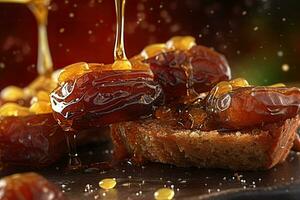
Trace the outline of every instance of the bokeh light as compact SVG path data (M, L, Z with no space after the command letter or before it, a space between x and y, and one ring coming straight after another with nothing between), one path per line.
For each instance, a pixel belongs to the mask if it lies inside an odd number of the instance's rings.
M126 15L126 33L125 44L128 58L140 52L145 45L155 42L163 42L175 35L191 35L197 38L198 43L214 48L226 56L231 66L235 77L241 76L247 78L250 83L266 85L278 82L299 82L300 62L300 18L299 14L300 2L296 0L248 0L238 1L230 0L224 1L200 0L127 0ZM60 68L66 65L79 61L111 63L113 59L113 54L115 23L115 17L114 2L110 0L53 0L50 6L48 31L50 46L55 68ZM31 13L24 5L0 4L0 88L12 84L24 86L36 77L37 31L36 23Z

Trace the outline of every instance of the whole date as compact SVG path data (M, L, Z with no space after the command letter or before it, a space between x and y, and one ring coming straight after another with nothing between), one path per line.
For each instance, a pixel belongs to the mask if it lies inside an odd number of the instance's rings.
M151 115L153 111L153 106L163 101L163 94L160 85L153 81L152 72L139 70L131 71L125 71L110 70L106 71L91 71L73 79L65 82L51 93L51 102L55 117L64 129L84 129L90 127L97 127L106 125L117 122L137 119L143 116Z

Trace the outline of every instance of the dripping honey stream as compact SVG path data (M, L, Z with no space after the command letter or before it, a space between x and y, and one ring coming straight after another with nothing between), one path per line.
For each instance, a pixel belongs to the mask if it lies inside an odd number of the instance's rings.
M50 3L50 0L0 0L0 3L10 3L25 4L31 11L35 17L37 23L38 31L38 51L37 70L39 75L42 76L50 76L53 71L53 64L52 59L49 48L47 32L48 7Z
M114 58L114 62L112 65L112 69L115 70L131 70L132 66L129 60L127 59L124 44L124 28L125 8L126 0L115 0L116 20L116 32L115 37ZM82 165L77 152L76 143L76 138L78 134L79 134L77 130L74 130L70 127L72 127L72 119L68 125L69 126L63 126L63 128L66 132L67 141L69 150L69 161L67 169L73 170L77 170L83 168L83 165Z

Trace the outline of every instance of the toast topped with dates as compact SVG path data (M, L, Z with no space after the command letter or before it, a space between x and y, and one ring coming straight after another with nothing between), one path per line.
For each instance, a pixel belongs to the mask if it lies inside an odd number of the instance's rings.
M118 159L132 158L138 162L149 161L173 164L180 166L189 166L240 169L245 170L267 169L285 160L296 139L295 133L299 123L300 90L296 88L289 88L281 84L267 87L250 86L245 79L240 78L231 80L230 68L224 56L211 49L196 44L194 38L188 37L174 37L164 44L154 44L147 47L138 55L130 59L132 69L117 69L110 65L104 65L100 67L94 64L80 63L65 68L60 76L60 85L51 93L51 101L54 114L59 123L69 130L80 130L89 127L96 127L111 124L111 134L115 149L115 154Z
M289 88L281 84L270 86L252 86L243 78L231 79L231 70L224 56L207 47L196 45L194 37L174 37L164 44L154 44L147 47L138 55L130 59L132 69L118 69L113 65L78 63L68 66L62 70L56 80L57 87L50 93L51 110L47 109L47 113L36 115L32 113L34 108L5 108L5 104L1 107L3 115L0 119L3 129L0 136L0 148L4 149L1 156L3 162L33 165L36 160L43 165L51 164L64 153L54 151L55 158L48 162L47 153L52 149L44 149L39 147L43 152L39 154L34 154L34 146L30 143L26 146L15 141L10 141L10 136L20 132L19 137L25 137L32 134L36 137L35 130L45 135L45 142L50 142L52 147L58 144L64 146L63 132L77 132L94 128L104 127L111 124L111 137L115 147L115 156L120 160L131 158L138 162L150 161L174 164L178 166L189 166L238 169L245 170L267 169L285 160L291 149L299 150L300 144L296 130L299 124L300 88ZM52 143L44 133L51 133L52 128L57 134ZM17 120L18 125L5 134L4 130ZM32 155L27 161L21 153L27 151ZM52 120L50 124L43 120L42 115ZM16 155L12 161L9 156L12 152ZM5 147L11 143L10 147L16 145L16 151L12 148ZM35 107L39 111L44 111L43 107ZM48 129L41 129L47 125ZM39 131L33 127L40 127ZM15 116L15 110L19 113Z

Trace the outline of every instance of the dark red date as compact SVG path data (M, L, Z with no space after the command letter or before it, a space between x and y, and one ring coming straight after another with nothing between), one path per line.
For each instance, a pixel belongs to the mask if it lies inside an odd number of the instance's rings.
M145 62L150 64L150 68L154 74L154 80L160 83L164 91L167 103L177 101L183 97L190 95L190 92L198 94L204 92L208 92L217 82L228 80L231 78L231 74L229 66L224 56L206 47L198 45L186 51L175 51L163 53L148 59Z
M58 161L66 154L68 150L67 148L65 134L54 118L52 113L48 114L43 114L26 116L10 117L0 117L0 162L6 165L6 167L17 166L23 166L37 168L48 166ZM105 128L89 129L79 133L77 144L81 146L96 142L107 141L109 137L108 132Z
M0 185L0 199L7 200L67 200L67 199L57 186L47 180L43 177L35 173L26 173L22 174L16 174L5 177L0 180L1 184Z
M65 143L65 139L63 131L53 117L52 113L50 114L32 115L24 117L0 117L0 159L2 163L16 165L22 165L36 167L46 166L55 162L67 151Z
M152 74L148 71L116 71L111 70L107 71L92 71L65 83L52 92L51 97L51 102L55 117L64 129L68 129L71 127L75 129L85 129L89 127L98 127L122 121L134 120L135 119L152 114L154 105L159 104L163 99L162 89L159 84L155 83L153 80Z
M212 96L208 96L206 104L206 109L215 125L216 126L227 129L239 129L258 126L268 123L273 123L286 120L287 119L292 118L299 114L300 102L300 89L296 88L290 88L282 87L278 88L270 87L244 87L238 88L230 92L217 97Z

